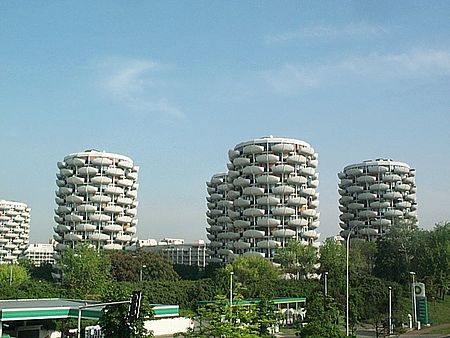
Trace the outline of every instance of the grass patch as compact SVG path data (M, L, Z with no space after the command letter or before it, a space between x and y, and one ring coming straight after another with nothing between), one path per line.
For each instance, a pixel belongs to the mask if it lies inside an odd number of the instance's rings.
M450 323L450 297L447 296L444 301L440 300L428 300L428 315L429 319L432 323L432 325L436 325Z

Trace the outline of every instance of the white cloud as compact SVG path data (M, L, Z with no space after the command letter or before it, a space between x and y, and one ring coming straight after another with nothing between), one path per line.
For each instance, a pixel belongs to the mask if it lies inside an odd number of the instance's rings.
M262 76L273 90L278 93L286 95L291 95L297 93L300 89L314 88L345 83L345 82L354 78L362 78L368 81L381 81L401 79L422 79L436 77L444 77L450 75L450 51L446 50L423 49L394 54L372 54L362 57L352 57L332 63L324 64L286 64L279 68L263 72Z
M152 113L158 113L177 118L183 119L187 116L167 99L164 91L167 85L162 78L167 68L155 61L146 59L114 58L110 58L97 63L100 74L99 86L107 95L123 104L128 108L137 111Z
M273 44L282 43L295 40L302 40L314 38L315 39L340 38L344 37L355 38L362 38L371 36L384 34L388 32L386 28L376 25L370 25L361 21L360 23L352 23L339 27L334 27L322 25L309 26L293 31L275 34L270 34L265 37L265 42L268 44Z

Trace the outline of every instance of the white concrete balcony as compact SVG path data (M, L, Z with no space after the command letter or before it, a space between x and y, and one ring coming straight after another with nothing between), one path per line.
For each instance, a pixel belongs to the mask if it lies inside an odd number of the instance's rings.
M97 229L95 225L87 223L79 223L81 224L77 224L75 228L77 230L75 231L86 232L92 232L96 230Z
M248 166L244 168L243 167L242 173L245 175L259 175L263 173L264 171L265 170L261 167L256 165L250 165L252 166Z
M243 148L243 153L246 154L259 154L263 152L265 148L259 145L248 145Z
M295 236L296 235L296 231L289 229L278 229L271 232L274 237L283 238L291 238Z
M286 174L285 175L293 173L295 170L296 169L292 166L287 164L280 164L272 167L271 170L274 174L279 174L277 175L284 174Z
M270 175L263 175L256 178L256 182L259 184L264 184L273 185L279 183L280 179L278 176Z
M279 162L280 160L279 156L278 156L274 154L264 154L262 155L258 155L256 158L256 162L262 164L267 164L265 163L273 164Z
M106 176L95 176L97 177L93 177L90 179L90 183L94 185L107 185L112 183L112 179L110 177Z
M273 218L267 217L262 217L257 220L257 225L260 227L276 227L280 225L281 224L281 220Z
M232 163L236 168L248 166L250 163L251 162L249 158L243 157L238 157L234 159Z
M108 167L109 166L113 164L113 161L111 159L104 157L99 157L92 160L91 159L91 164L98 166Z
M267 249L274 249L281 246L281 242L273 240L263 240L257 242L257 246L258 248Z

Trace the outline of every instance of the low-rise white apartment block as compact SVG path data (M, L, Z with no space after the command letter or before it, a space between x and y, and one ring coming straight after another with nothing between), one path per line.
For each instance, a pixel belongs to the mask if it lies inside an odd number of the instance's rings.
M53 244L47 244L37 243L35 244L30 244L25 251L25 257L31 261L33 265L39 267L44 265L49 264L53 265L55 263L54 256L54 248Z

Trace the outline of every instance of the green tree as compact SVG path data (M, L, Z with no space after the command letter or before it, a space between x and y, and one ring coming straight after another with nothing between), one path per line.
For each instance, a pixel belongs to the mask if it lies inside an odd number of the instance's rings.
M284 248L277 248L274 260L282 266L284 272L292 275L297 279L301 278L308 279L317 270L316 265L318 262L318 253L316 248L309 245L305 245L298 241L294 240L290 240Z
M62 273L62 283L69 297L82 298L91 298L95 299L100 297L103 288L107 288L110 281L110 263L108 257L101 252L99 253L93 248L87 245L81 245L74 248L67 248L57 263Z
M136 320L130 321L127 317L129 309L129 304L112 305L106 307L100 320L100 324L105 337L114 338L143 338L154 337L151 331L146 329L144 323L147 320L151 319L153 316L153 312L146 296L143 292L139 316ZM125 301L129 300L133 291L130 285L123 283L113 282L108 289L105 289L102 296L102 301L107 302Z
M149 280L176 280L180 278L173 268L172 264L160 255L157 253L140 251L136 252L118 251L112 251L110 255L113 276L116 281L139 281L142 273L142 278L144 281Z
M27 282L30 278L29 274L26 268L17 264L0 264L0 283L4 285L15 287L19 286Z
M261 257L257 256L243 257L243 256L234 259L232 263L227 265L222 271L220 277L224 286L225 284L224 290L228 290L227 285L229 279L229 275L232 270L234 274L233 278L237 283L236 287L240 286L245 297L274 297L274 286L280 279L280 269L274 265L269 261Z

